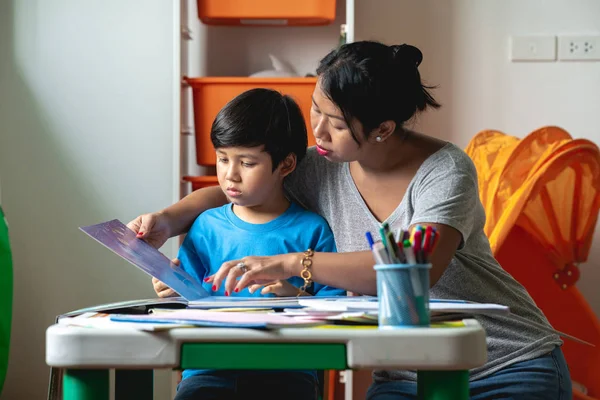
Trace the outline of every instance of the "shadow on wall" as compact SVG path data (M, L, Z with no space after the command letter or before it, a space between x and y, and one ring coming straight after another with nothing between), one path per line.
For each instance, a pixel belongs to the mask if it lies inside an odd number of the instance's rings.
M45 329L54 322L55 315L77 308L116 299L108 297L107 287L113 293L121 293L125 296L131 293L131 280L140 278L134 268L126 267L117 260L109 265L102 263L107 251L79 233L77 227L98 220L109 212L97 197L100 188L93 186L79 168L72 156L74 149L68 147L51 118L55 110L51 101L41 102L20 62L18 45L23 45L37 53L35 24L31 25L32 18L24 19L24 5L16 0L0 1L0 121L0 179L2 183L2 205L9 222L14 265L14 301L9 368L1 399L40 399L46 397L49 372L44 360L45 350ZM44 64L35 66L39 71L35 84L55 87L58 93L63 82L40 82L44 77ZM111 279L112 272L120 269L120 280ZM25 21L31 23L25 27L16 25ZM27 11L28 15L35 15L35 11ZM26 30L30 32L26 36L21 34Z

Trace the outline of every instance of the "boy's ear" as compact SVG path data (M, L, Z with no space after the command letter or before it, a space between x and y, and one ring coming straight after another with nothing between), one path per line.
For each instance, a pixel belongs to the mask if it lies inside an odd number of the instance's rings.
M295 154L291 153L280 163L279 168L280 174L283 179L285 177L295 170L297 162L297 158Z

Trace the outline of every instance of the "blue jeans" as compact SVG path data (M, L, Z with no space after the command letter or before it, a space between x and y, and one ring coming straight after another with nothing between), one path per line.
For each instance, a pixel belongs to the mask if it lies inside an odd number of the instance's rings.
M245 400L257 398L263 400L271 399L308 400L318 400L318 387L316 379L311 375L307 373L291 371L263 372L246 371L234 374L230 371L216 371L209 374L194 375L182 380L177 389L177 393L174 400Z
M570 400L572 396L571 380L568 368L561 349L557 347L547 355L530 360L514 364L483 378L470 382L470 398L477 400L491 399L542 400ZM415 381L384 381L373 383L367 392L367 400L393 400L416 399L417 386Z

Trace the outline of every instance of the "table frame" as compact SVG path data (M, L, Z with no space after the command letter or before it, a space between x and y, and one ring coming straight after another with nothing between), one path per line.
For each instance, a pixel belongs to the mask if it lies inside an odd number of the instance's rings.
M293 328L270 331L244 329L186 328L157 332L145 332L121 328L96 329L55 325L47 329L46 361L49 366L64 369L63 384L63 400L107 400L109 396L109 369L115 369L115 399L153 399L153 369L161 368L184 369L190 368L207 369L289 370L296 369L335 370L358 369L406 369L417 370L419 398L430 400L469 399L469 369L483 365L487 359L487 348L484 330L475 320L464 320L465 326L448 328L411 328L395 330L384 330L368 328Z

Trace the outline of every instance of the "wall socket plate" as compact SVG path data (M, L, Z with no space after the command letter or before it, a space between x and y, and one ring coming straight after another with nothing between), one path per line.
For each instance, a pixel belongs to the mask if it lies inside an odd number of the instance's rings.
M510 59L513 61L556 61L556 37L549 35L532 35L530 36L511 36Z
M571 35L559 36L558 41L558 59L568 61L600 61L600 34L594 35Z

